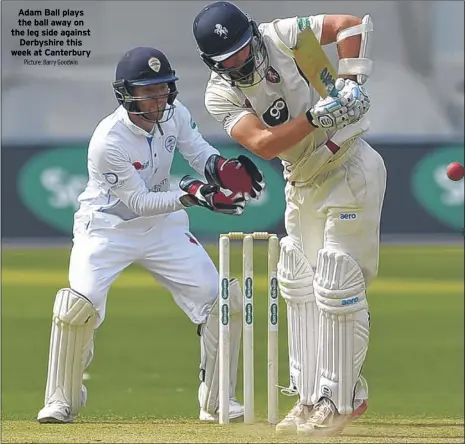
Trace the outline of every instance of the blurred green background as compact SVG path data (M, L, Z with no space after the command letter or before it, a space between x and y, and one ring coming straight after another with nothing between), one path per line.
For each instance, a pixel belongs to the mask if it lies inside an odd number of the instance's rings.
M464 346L463 318L464 306L464 247L449 247L383 246L381 251L380 274L368 292L372 324L371 343L364 371L370 385L369 417L405 417L463 418ZM196 418L198 414L197 402L199 345L196 329L164 289L154 282L146 271L138 267L129 267L115 283L109 294L106 319L96 334L95 358L88 371L88 405L82 412L81 418L103 419L170 418ZM46 375L50 325L53 301L57 290L67 286L67 272L69 253L68 249L4 249L2 253L2 419L33 419L42 406ZM256 295L255 340L256 413L258 417L266 417L266 290L264 286L266 270L266 250L257 246L255 250ZM288 385L287 336L284 300L280 299L280 385ZM233 250L232 267L238 277L241 273L241 251L238 247ZM283 416L297 399L280 395L280 412ZM217 247L213 245L207 249L217 263ZM242 398L240 376L238 398Z

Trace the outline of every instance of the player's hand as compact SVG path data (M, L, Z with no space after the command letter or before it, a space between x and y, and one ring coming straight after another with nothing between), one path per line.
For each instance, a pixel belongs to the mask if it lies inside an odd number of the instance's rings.
M354 81L349 79L339 79L335 82L339 87L343 85L341 84L342 80L344 83L342 88L338 88L338 96L342 104L348 108L349 110L354 109L354 117L358 112L360 115L359 119L365 114L367 113L370 107L370 100L367 92L365 88Z
M306 112L306 117L310 124L316 128L321 128L327 130L336 130L341 129L351 123L350 120L349 110L353 116L355 111L349 109L345 106L344 106L339 98L328 97L320 100L311 109Z
M307 111L306 116L310 124L317 128L322 128L328 130L339 130L350 124L358 121L363 116L365 107L369 106L369 100L363 104L360 99L363 96L359 85L355 82L342 79L337 79L335 86L337 93L335 97L329 97L320 99L311 109Z
M247 202L250 198L258 199L265 186L264 177L262 173L257 167L253 161L244 155L240 155L236 158L226 159L218 155L211 155L207 161L205 168L205 176L209 182L219 185L220 187L231 191L233 196L243 196Z
M179 186L182 190L188 193L180 198L181 203L186 207L197 205L207 208L212 211L225 214L234 215L240 215L244 210L246 202L243 196L236 197L232 196L226 196L220 189L219 185L201 182L201 181L191 176L187 175L181 179Z

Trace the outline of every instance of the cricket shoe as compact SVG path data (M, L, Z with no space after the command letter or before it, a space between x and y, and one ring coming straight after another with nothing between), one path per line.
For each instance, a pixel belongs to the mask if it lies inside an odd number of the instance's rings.
M66 403L60 400L56 400L46 404L39 412L36 420L40 423L68 423L72 422L74 418L71 414L71 410L70 406Z
M62 398L60 399L53 399L56 397L54 395L49 401L39 412L36 420L40 423L71 423L74 419L74 415L71 414L71 409L68 403L63 401L63 395L60 389L60 391ZM86 405L87 397L87 391L86 387L82 384L81 393L81 405L84 406Z
M298 401L297 402L284 419L277 424L275 430L277 434L296 434L298 426L305 423L309 417L312 411L313 406L305 405Z
M339 414L333 402L327 398L323 398L316 403L311 414L306 422L297 426L297 434L318 437L326 437L340 434L348 424L362 415L367 409L367 404L366 400L362 400L361 404L350 414L344 415Z
M231 398L229 405L229 419L232 420L240 418L244 416L244 408L235 398ZM201 421L212 422L219 422L219 417L218 412L212 414L201 408L199 418Z

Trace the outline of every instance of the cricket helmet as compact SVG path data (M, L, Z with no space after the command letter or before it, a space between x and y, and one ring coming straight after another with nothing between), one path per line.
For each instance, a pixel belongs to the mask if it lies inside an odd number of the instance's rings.
M193 32L200 56L207 66L231 84L238 84L243 87L255 85L261 81L268 66L268 57L263 38L256 23L232 3L220 1L211 4L203 8L195 18L193 24ZM223 62L233 56L247 46L251 47L249 54L241 65L229 68L223 67Z
M174 101L178 93L175 82L179 80L164 53L157 49L149 47L137 47L125 53L119 61L116 68L115 80L112 84L117 101L121 105L130 113L138 115L143 118L150 121L145 115L153 112L141 112L137 103L146 100L159 99L163 97L167 98L166 106L163 111L163 117L156 122L160 123L165 122L173 116L175 107ZM134 87L141 86L164 84L165 82L168 87L167 95L146 96L140 97L134 96Z

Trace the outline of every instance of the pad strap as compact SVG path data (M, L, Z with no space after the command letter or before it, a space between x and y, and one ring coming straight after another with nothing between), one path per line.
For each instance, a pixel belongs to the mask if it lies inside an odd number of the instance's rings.
M364 23L347 28L340 31L337 35L337 43L341 42L340 41L353 36L365 33L366 32L372 32L374 28L373 27L373 22L369 21Z

